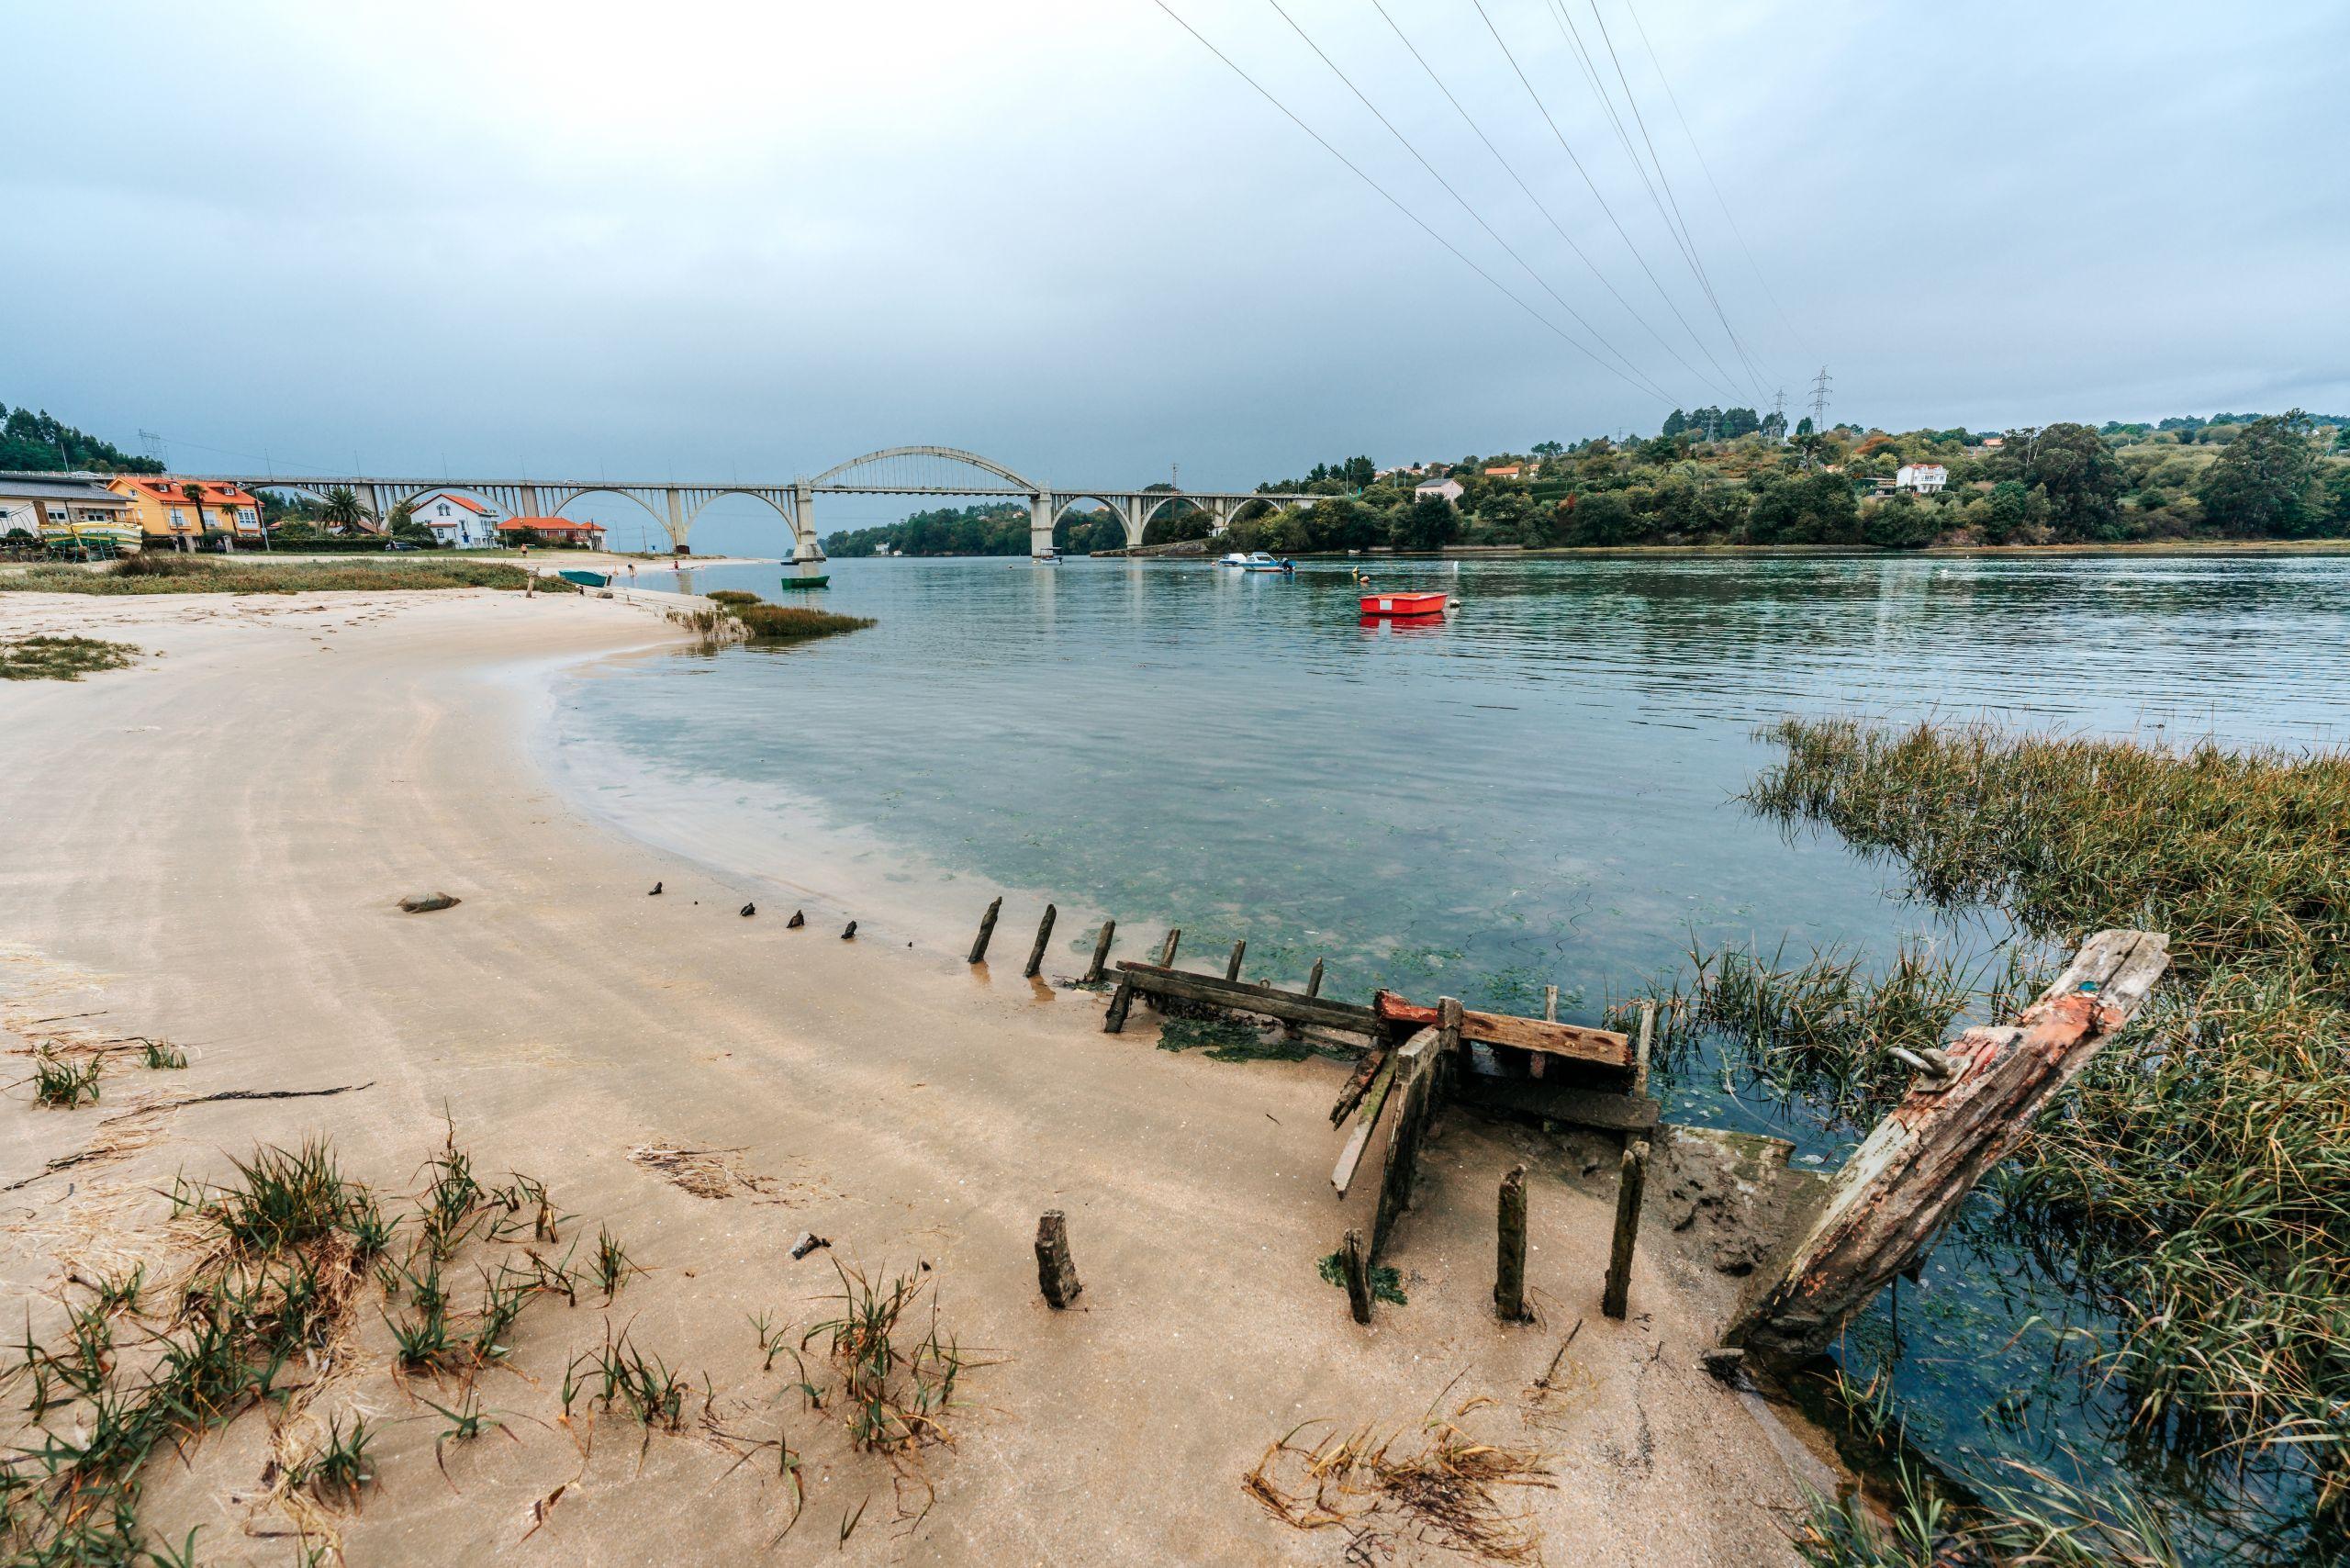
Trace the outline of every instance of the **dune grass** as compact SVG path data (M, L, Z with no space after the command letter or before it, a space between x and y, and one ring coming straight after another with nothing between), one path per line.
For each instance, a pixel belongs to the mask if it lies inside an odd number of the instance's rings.
M2350 1524L2350 756L2157 746L1965 726L1885 730L1849 721L1788 720L1763 732L1785 754L1748 794L1752 808L1793 828L1815 823L1903 867L1918 895L1943 909L1990 908L2013 924L2015 939L1971 980L1906 949L1882 981L1857 981L1839 959L1791 968L1716 957L1680 999L1683 1020L1723 1030L1796 1092L1825 1083L1856 1118L1898 1092L1908 1074L1882 1070L1886 1044L1930 1042L1950 1020L1993 1018L2085 933L2109 926L2158 929L2170 936L2173 969L2134 1026L2105 1047L2060 1109L2045 1117L1990 1186L1993 1234L2121 1326L2100 1360L2133 1406L2133 1439L2204 1466L2254 1462L2294 1480L2278 1540L2336 1539Z
M140 553L95 572L73 565L39 565L17 573L0 573L0 591L71 593L106 596L189 593L285 594L315 592L431 590L470 588L520 589L528 578L523 568L503 563L468 559L450 560L311 560L270 564L249 557L219 557ZM577 587L556 577L541 577L535 588L542 593L576 593Z
M0 679L14 680L45 679L78 680L83 674L122 668L131 664L141 651L133 644L77 636L33 635L0 643Z
M814 609L756 602L729 608L748 633L751 642L772 643L802 641L859 630L876 624L871 619L839 614Z

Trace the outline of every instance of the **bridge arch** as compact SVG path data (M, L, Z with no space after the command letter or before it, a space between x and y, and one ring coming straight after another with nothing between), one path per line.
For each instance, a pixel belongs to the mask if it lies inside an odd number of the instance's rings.
M946 461L975 468L1006 482L1003 488L1033 495L1046 493L1046 487L984 456L960 449L926 445L884 448L846 461L805 482L811 489L843 484L843 476L856 469L900 459L927 459ZM915 489L939 489L940 486L916 486ZM973 494L996 493L991 490L979 490ZM876 487L888 488L886 480Z
M701 497L688 512L685 521L688 531L696 518L713 502L725 496L744 496L758 501L775 510L788 527L794 523L791 511L770 492L755 488L728 487L698 492Z
M1058 492L1052 495L1048 503L1052 528L1056 530L1078 502L1089 500L1098 502L1116 518L1129 547L1140 543L1143 525L1136 519L1125 498L1107 493Z

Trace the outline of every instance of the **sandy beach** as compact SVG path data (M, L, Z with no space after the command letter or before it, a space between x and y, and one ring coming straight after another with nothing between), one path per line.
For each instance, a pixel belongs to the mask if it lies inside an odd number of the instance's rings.
M0 595L0 635L68 631L139 644L131 669L0 689L7 802L0 820L0 1043L26 1078L30 1047L152 1036L188 1053L183 1071L110 1062L97 1104L49 1109L18 1082L5 1105L0 1315L44 1331L84 1282L143 1262L161 1280L185 1260L167 1194L176 1174L218 1182L253 1146L329 1137L346 1172L388 1193L411 1192L451 1128L482 1170L543 1181L570 1241L608 1228L643 1270L611 1299L536 1300L476 1390L498 1425L472 1441L440 1444L458 1380L397 1372L381 1294L371 1286L296 1418L364 1414L377 1477L352 1506L288 1508L274 1474L267 1407L149 1464L142 1523L208 1562L284 1562L305 1529L357 1564L525 1562L1315 1562L1469 1561L1422 1535L1279 1523L1242 1486L1267 1447L1307 1421L1405 1428L1483 1399L1460 1423L1480 1439L1540 1449L1553 1484L1513 1492L1551 1563L1793 1563L1785 1530L1827 1472L1770 1411L1699 1368L1734 1288L1651 1210L1625 1323L1599 1315L1613 1190L1565 1146L1525 1127L1447 1115L1391 1256L1410 1300L1360 1329L1315 1266L1360 1210L1330 1192L1338 1061L1225 1063L1154 1049L1155 1015L1104 1036L1099 996L1020 978L1028 931L1005 925L989 967L883 919L844 942L830 909L857 913L857 888L827 886L802 930L766 899L794 867L711 868L624 837L558 796L524 744L554 672L679 641L654 607L575 597L472 592L153 599ZM848 1445L837 1403L810 1410L791 1354L765 1369L751 1318L805 1328L837 1314L838 1265L924 1282L970 1364L918 1473ZM684 1430L647 1432L622 1413L562 1419L566 1363L621 1332L691 1384ZM1518 1161L1529 1167L1535 1325L1501 1326L1491 1313L1494 1185ZM1040 1212L1065 1210L1083 1294L1068 1313L1042 1303L1031 1245ZM800 1459L799 1519L774 1450L747 1445L781 1437ZM442 890L463 902L432 914L401 913L401 896ZM171 1103L235 1091L310 1095ZM474 1294L477 1248L451 1269ZM792 1260L803 1231L831 1245Z

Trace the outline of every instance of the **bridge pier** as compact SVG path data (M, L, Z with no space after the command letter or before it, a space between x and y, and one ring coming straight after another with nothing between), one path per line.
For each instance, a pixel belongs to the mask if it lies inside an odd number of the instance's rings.
M1031 495L1031 558L1042 559L1054 554L1053 533L1057 518L1056 497L1047 492Z
M792 559L795 564L819 562L826 559L819 543L815 523L815 503L812 484L802 479L792 489L790 514L788 520L794 540Z
M662 523L672 541L674 555L683 556L691 554L688 542L689 521L685 514L681 491L674 486L666 489L666 518Z

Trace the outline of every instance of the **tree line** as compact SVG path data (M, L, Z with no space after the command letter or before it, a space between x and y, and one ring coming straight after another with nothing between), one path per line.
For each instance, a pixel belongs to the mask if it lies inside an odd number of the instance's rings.
M164 466L154 459L129 454L109 442L58 420L46 411L19 407L12 410L0 401L0 470L39 472L89 471L101 473L161 474Z

